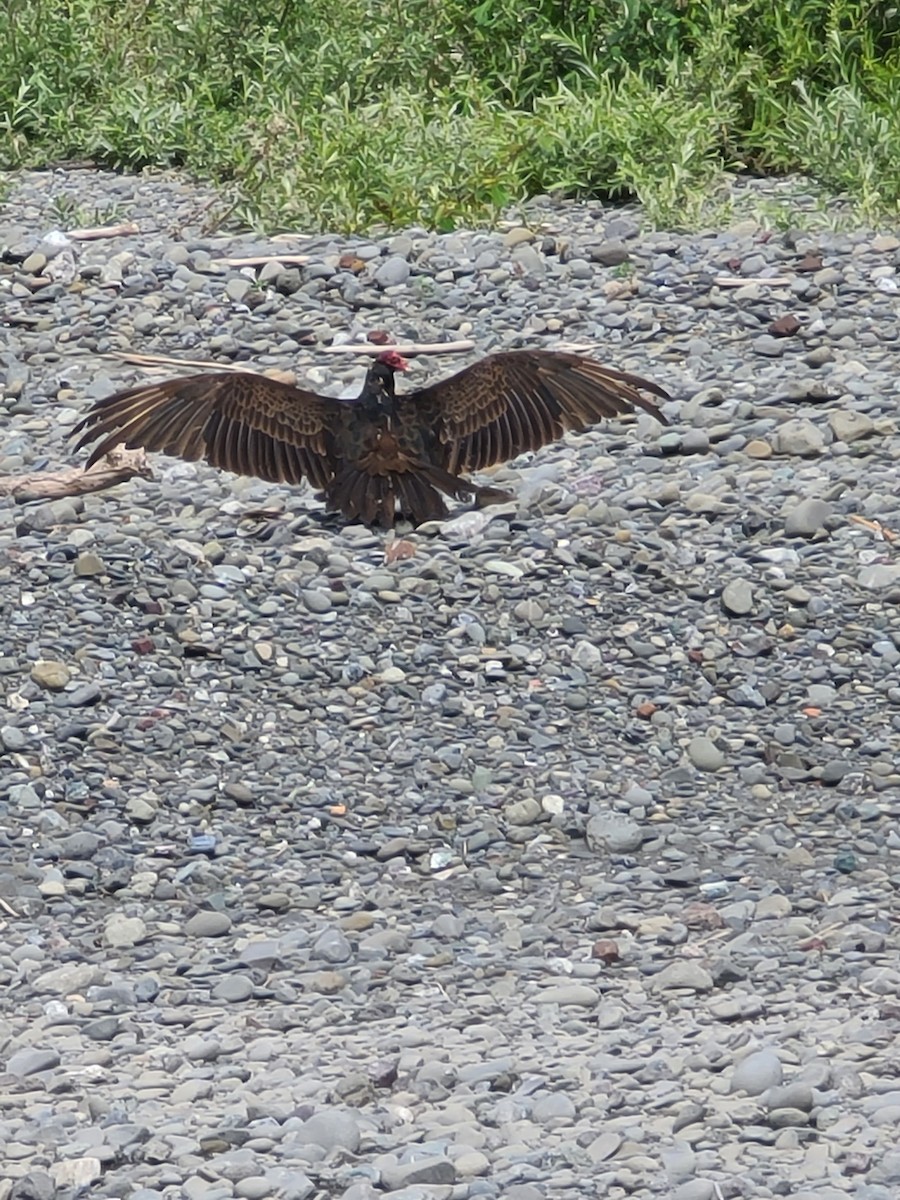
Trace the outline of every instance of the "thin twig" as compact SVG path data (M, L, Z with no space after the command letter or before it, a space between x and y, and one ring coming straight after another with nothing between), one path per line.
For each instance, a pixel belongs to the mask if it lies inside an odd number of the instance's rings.
M746 277L718 276L713 279L714 285L727 288L732 287L736 288L751 284L756 284L769 287L776 287L789 286L793 280L789 277L780 276L772 277Z
M132 352L109 352L95 356L102 358L140 366L172 366L191 369L196 368L238 373L260 373L248 364L237 365L208 360L198 360L178 358L163 355L143 354Z
M877 521L868 519L858 514L851 514L848 519L851 522L857 524L881 537L886 541L890 543L894 542L900 535L889 529Z
M286 254L261 255L241 257L232 257L220 258L212 260L211 265L217 267L264 266L274 262L285 265L304 265L309 261L310 255Z
M432 343L364 344L336 345L321 347L321 352L328 354L358 354L374 356L382 353L386 350L392 350L402 354L438 354L463 352L474 348L475 344L473 340L465 339L457 341L442 343Z

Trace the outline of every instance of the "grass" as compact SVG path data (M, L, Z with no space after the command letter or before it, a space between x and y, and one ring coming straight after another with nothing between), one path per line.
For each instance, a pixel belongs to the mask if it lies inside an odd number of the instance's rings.
M480 0L127 0L4 0L4 33L0 40L0 166L43 165L74 156L115 168L178 167L215 182L231 197L233 215L254 226L348 229L417 223L439 228L492 220L502 208L540 193L639 199L656 223L688 227L705 219L723 172L803 173L824 189L848 195L866 217L897 216L900 199L900 12L881 0L719 0Z

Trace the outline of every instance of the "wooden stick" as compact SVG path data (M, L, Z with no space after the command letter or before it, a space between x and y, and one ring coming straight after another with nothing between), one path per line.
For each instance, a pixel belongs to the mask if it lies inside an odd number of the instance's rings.
M309 260L309 255L289 254L280 254L239 257L228 257L211 260L211 265L218 267L262 266L275 262L286 265L305 265Z
M732 287L736 288L751 284L774 287L789 286L792 281L792 277L749 277L717 276L712 280L716 286L728 288Z
M200 368L226 372L243 373L258 373L250 364L238 365L208 360L197 360L178 358L163 355L143 354L132 352L109 352L96 355L95 357L118 361L134 365L145 366L173 366L181 368Z
M292 384L296 383L296 375L294 371L272 368L258 369L249 364L238 365L207 360L193 360L157 355L144 355L133 352L109 352L95 356L147 367L175 366L181 368L198 368L224 372L246 374L253 373L285 383Z
M857 524L870 531L880 536L887 542L894 542L900 535L876 521L870 520L858 514L851 514L848 519L851 522Z
M393 350L401 354L438 354L463 352L474 348L476 342L467 339L443 343L407 343L395 344L391 343L379 345L369 343L325 346L320 348L322 353L331 354L357 354L374 356L389 350Z
M138 234L140 230L138 225L133 223L125 223L117 225L85 228L66 231L66 237L73 240L80 241L96 240Z
M86 494L105 489L135 477L152 478L152 472L146 461L143 449L127 449L122 445L109 452L105 458L86 471L80 468L70 468L56 472L42 472L4 478L0 478L0 496L11 496L18 503L39 500L50 500Z

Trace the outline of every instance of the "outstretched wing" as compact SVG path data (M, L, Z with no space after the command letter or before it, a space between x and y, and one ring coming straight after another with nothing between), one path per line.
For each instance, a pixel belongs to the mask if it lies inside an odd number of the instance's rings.
M446 379L401 398L415 406L415 419L408 409L408 416L434 432L439 465L452 472L477 470L536 449L561 437L565 430L582 431L595 422L639 408L667 423L657 404L641 394L643 390L666 400L670 397L660 386L642 377L610 369L592 359L565 352L545 350L519 350L491 355Z
M89 467L117 444L166 453L192 462L203 458L213 466L238 474L256 476L267 481L297 484L306 478L316 487L325 487L335 475L338 462L334 435L341 426L346 407L341 402L248 372L197 375L128 389L97 402L73 432L80 435L78 450L99 438L87 462Z

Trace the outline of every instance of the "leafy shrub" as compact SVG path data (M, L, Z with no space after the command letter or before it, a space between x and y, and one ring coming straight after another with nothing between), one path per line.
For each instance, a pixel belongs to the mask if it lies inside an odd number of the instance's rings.
M709 192L723 169L806 173L830 188L848 192L868 214L897 210L900 199L900 107L895 100L900 66L899 9L873 0L724 0L716 5L689 0L340 0L97 0L5 0L0 53L0 162L11 166L87 156L117 168L176 165L224 185L243 219L260 224L347 227L420 221L435 225L490 220L502 206L539 192L558 191L571 195L638 196L658 222L700 221Z

